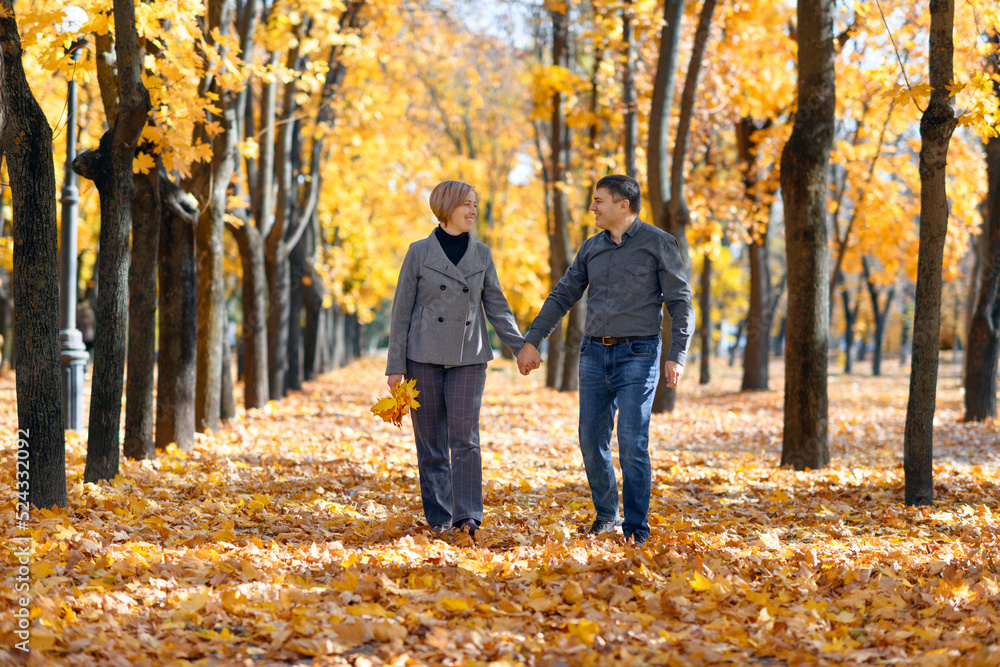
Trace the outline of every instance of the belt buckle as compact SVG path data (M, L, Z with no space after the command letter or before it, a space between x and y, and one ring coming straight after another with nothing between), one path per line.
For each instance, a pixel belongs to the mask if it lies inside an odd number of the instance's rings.
M600 339L601 344L606 346L610 346L615 344L616 338L609 336L602 336Z

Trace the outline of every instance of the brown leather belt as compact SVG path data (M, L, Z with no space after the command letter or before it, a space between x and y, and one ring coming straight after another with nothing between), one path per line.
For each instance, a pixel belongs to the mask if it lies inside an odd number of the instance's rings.
M636 341L654 338L657 336L639 336L617 337L606 336L602 337L587 336L592 341L606 346L630 343Z

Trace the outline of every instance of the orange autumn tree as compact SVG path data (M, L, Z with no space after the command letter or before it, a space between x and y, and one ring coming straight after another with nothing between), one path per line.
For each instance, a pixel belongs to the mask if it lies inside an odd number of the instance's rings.
M373 27L368 35L372 49L354 52L348 72L345 97L332 130L335 148L322 178L339 186L321 193L319 212L325 246L319 266L333 286L332 299L341 308L368 323L391 295L402 255L409 243L427 235L435 223L427 205L428 191L442 179L467 180L478 190L481 204L475 235L493 248L499 276L516 315L526 322L543 296L538 276L545 261L544 247L529 241L544 234L543 198L530 176L533 166L521 167L532 128L519 112L517 97L524 78L511 47L494 38L457 28L451 31L432 14L416 9ZM385 127L407 128L403 131L386 132Z

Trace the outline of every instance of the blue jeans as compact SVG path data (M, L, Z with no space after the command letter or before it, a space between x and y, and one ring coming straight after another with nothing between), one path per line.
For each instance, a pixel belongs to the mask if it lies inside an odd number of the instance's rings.
M580 401L579 436L581 450L598 521L612 521L618 517L618 493L610 445L616 410L618 414L619 459L623 475L624 535L649 536L648 514L651 488L651 467L648 449L650 415L655 391L659 379L660 337L656 336L621 344L606 346L585 336L581 346L579 395Z

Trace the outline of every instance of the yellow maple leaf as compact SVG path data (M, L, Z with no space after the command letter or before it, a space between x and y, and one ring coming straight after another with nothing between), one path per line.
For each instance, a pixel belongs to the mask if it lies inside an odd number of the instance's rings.
M703 592L711 589L713 585L713 581L705 577L696 571L693 576L689 581L689 583L694 591Z
M468 598L459 598L445 597L440 600L440 607L445 610L455 612L466 611L475 608L475 601Z
M571 620L565 626L567 631L588 645L592 645L595 639L600 633L600 628L594 621L587 619L581 619L579 620Z
M139 173L144 174L149 173L150 169L155 166L155 162L149 154L144 152L137 152L133 161L133 173Z
M417 409L420 405L416 398L421 392L415 389L416 379L400 382L395 385L390 392L390 396L381 398L370 408L371 412L385 421L401 427L402 418L411 410Z

